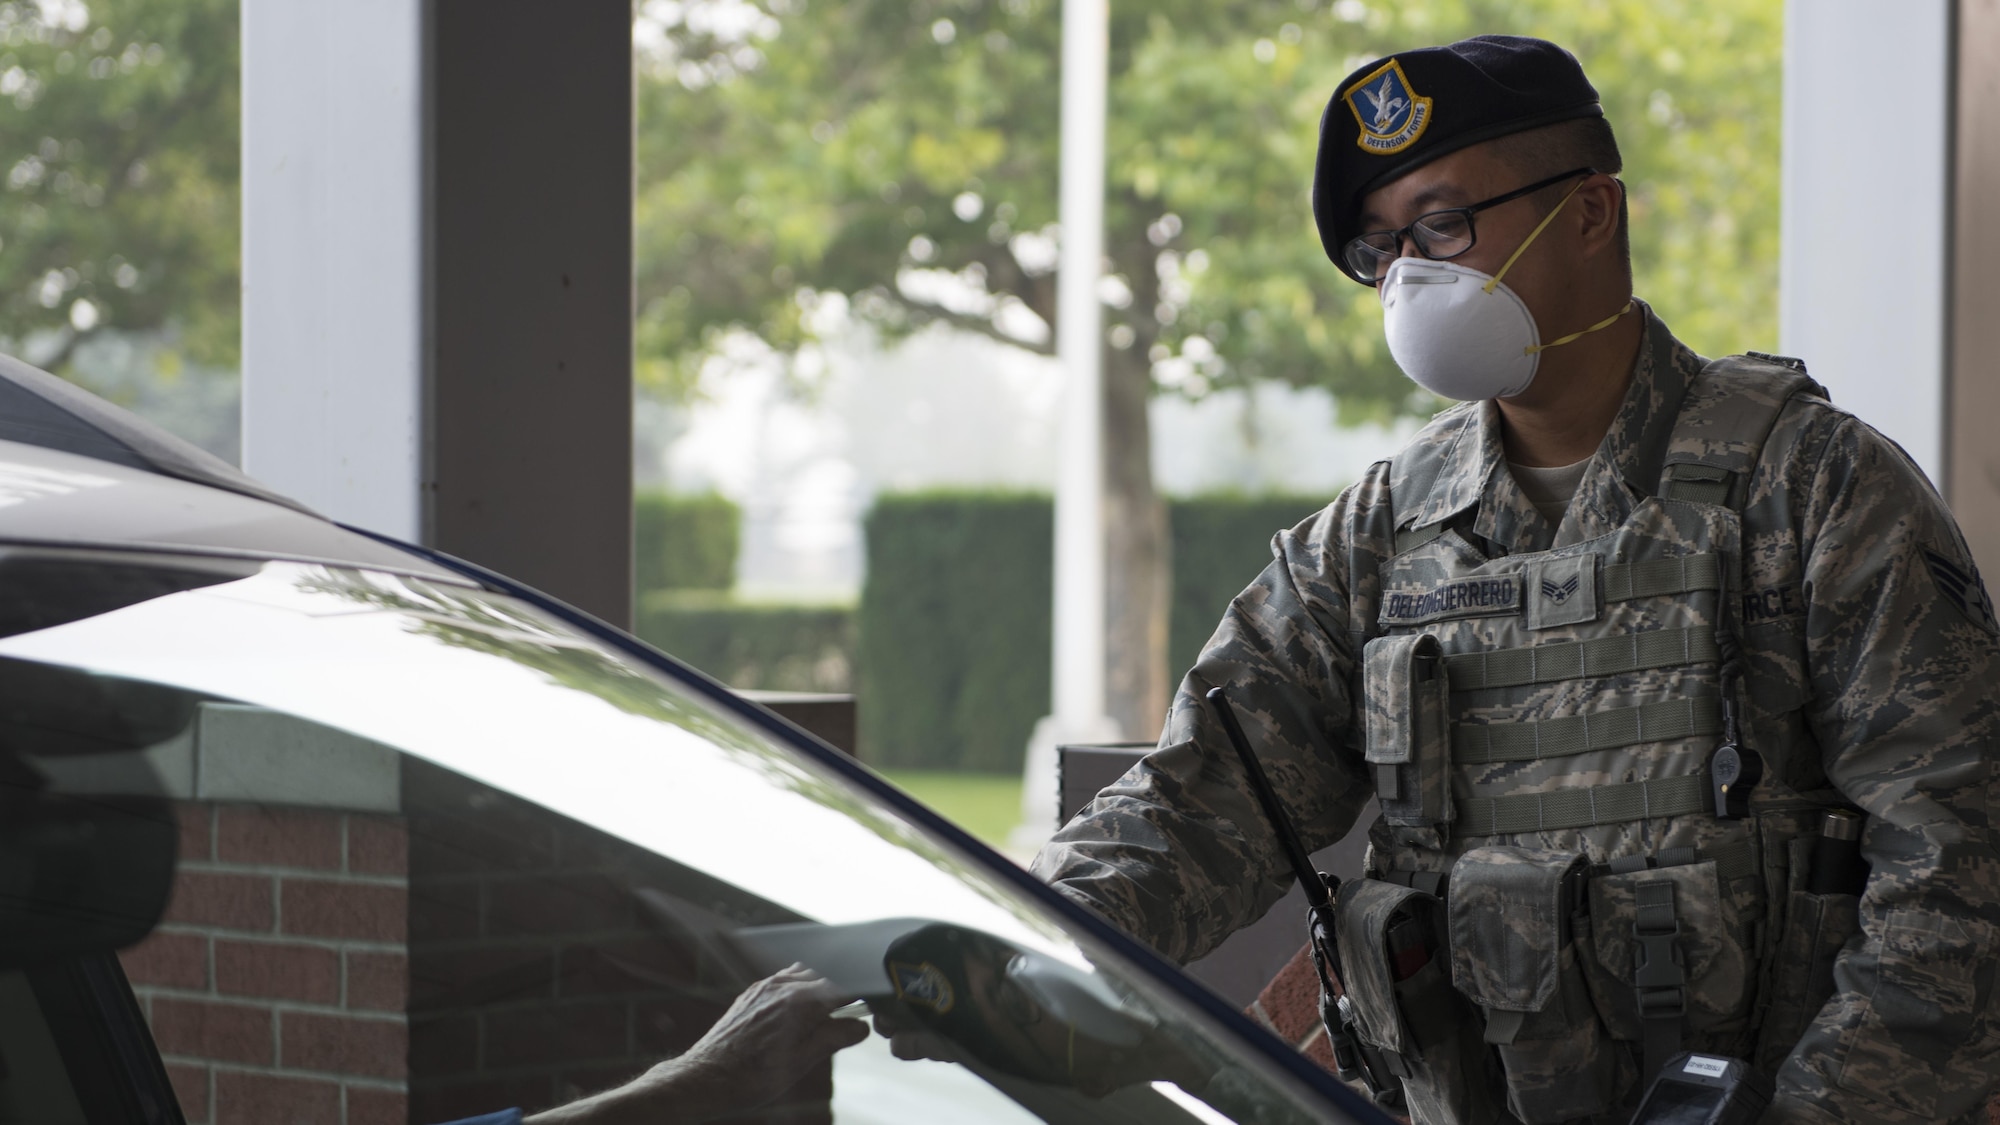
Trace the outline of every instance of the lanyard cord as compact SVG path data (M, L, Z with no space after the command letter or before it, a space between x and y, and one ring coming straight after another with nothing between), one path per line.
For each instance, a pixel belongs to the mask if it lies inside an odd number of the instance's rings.
M1486 293L1492 293L1515 262L1556 217L1569 200L1581 187L1588 177L1577 181L1559 202L1557 206L1546 215L1508 258L1496 275L1483 287Z
M1508 258L1495 276L1481 288L1487 293L1492 293L1521 255L1547 227L1588 178L1577 181L1552 210L1546 215ZM1588 334L1607 328L1633 309L1635 304L1630 299L1616 312L1593 325L1545 344L1525 346L1523 356L1534 355L1542 351L1572 342Z
M1574 341L1584 336L1608 327L1634 309L1634 302L1629 300L1621 309L1593 325L1545 344L1526 346L1523 350L1523 355L1530 355Z

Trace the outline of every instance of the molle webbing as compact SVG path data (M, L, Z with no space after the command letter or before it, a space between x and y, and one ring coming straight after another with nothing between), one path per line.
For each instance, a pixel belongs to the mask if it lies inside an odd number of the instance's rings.
M1606 864L1592 865L1591 872L1593 877L1606 874L1627 874L1645 870L1695 864L1713 860L1718 879L1725 883L1738 879L1761 874L1758 846L1748 840L1709 848L1676 847L1664 849L1651 855L1638 855L1623 857Z
M1445 660L1450 685L1453 692L1546 683L1603 676L1681 665L1716 662L1720 655L1712 625L1675 629L1663 629L1623 635L1451 656Z
M1666 499L1717 505L1728 503L1735 473L1715 466L1685 463L1667 465L1662 493Z
M1712 806L1706 770L1696 774L1643 781L1492 798L1461 798L1457 803L1457 818L1452 828L1453 836L1487 836L1582 828L1705 812Z
M1539 760L1718 733L1723 729L1720 698L1705 696L1666 701L1628 708L1615 708L1538 721L1483 724L1455 724L1452 730L1453 760L1458 766Z
M1675 595L1722 589L1720 556L1713 552L1637 563L1608 565L1603 569L1601 584L1606 602Z
M1708 861L1714 862L1717 878L1724 883L1761 875L1760 849L1748 840L1706 848L1677 847L1665 849L1654 855L1629 856L1606 864L1593 864L1586 870L1589 877L1692 864ZM1441 899L1449 897L1449 872L1398 868L1380 874L1383 880L1402 886L1416 888Z

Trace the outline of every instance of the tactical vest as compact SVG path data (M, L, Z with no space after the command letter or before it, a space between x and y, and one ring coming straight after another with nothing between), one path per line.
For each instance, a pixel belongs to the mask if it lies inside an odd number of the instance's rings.
M1772 1070L1816 1009L1805 983L1767 979L1779 933L1805 910L1787 895L1791 857L1830 795L1797 708L1805 701L1797 619L1787 636L1753 630L1746 590L1744 495L1779 413L1794 395L1825 395L1797 362L1758 356L1714 360L1692 381L1661 459L1659 485L1612 534L1551 550L1492 558L1452 520L1397 529L1396 553L1381 566L1376 628L1361 660L1367 751L1383 816L1372 834L1367 878L1344 886L1338 925L1363 1038L1402 1080L1419 1122L1564 1121L1629 1110L1649 1070L1683 1048L1756 1059ZM1447 443L1434 443L1392 465L1391 494L1400 510L1413 511L1435 481ZM1774 987L1799 994L1759 1052ZM1815 929L1807 942L1845 940Z

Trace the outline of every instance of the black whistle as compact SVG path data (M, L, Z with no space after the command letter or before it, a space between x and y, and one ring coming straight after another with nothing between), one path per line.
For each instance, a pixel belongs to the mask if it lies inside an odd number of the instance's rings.
M1713 794L1714 815L1719 819L1740 819L1748 814L1750 796L1763 771L1761 757L1754 751L1742 748L1732 739L1719 746L1710 759L1709 771Z

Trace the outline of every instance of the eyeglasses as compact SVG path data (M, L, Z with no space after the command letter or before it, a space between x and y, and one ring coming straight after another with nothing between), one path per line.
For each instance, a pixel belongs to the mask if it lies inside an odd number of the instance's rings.
M1407 238L1424 258L1449 261L1470 251L1477 242L1473 214L1522 197L1577 176L1596 175L1595 168L1577 168L1475 204L1425 213L1403 228L1365 233L1349 241L1343 249L1341 265L1351 278L1371 286L1378 285L1391 263L1402 255L1402 244Z

